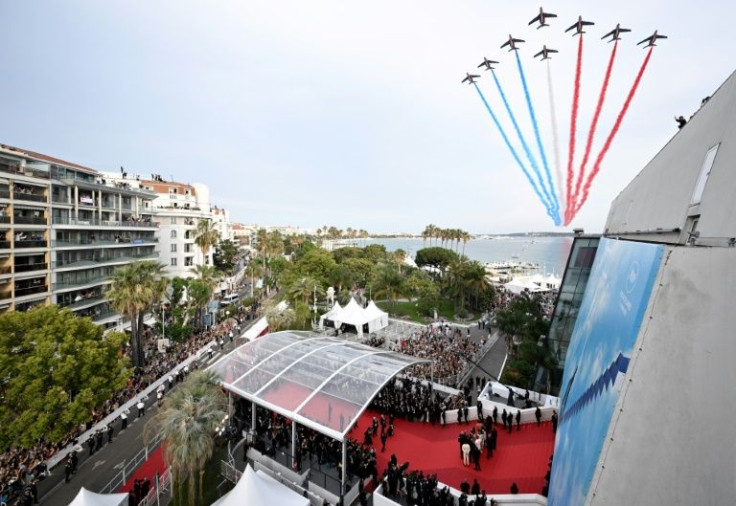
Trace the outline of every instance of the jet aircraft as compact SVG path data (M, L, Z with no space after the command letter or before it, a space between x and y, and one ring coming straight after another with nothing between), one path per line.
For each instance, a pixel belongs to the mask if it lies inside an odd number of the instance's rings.
M550 53L558 53L558 51L556 50L547 48L545 44L541 51L534 55L534 59L535 58L541 55L542 56L541 61L543 61L547 59L551 59Z
M580 15L577 21L567 29L566 28L565 32L569 32L569 31L574 29L576 30L573 36L578 35L584 34L583 27L586 26L594 25L594 22L584 21Z
M667 37L668 36L658 34L658 33L655 29L655 32L650 36L637 43L637 45L643 44L643 43L647 42L647 44L643 46L645 48L649 47L656 46L655 42L659 39L666 39Z
M485 67L485 70L494 70L493 64L494 65L500 63L492 60L488 60L488 59L484 57L483 61L476 67L478 68Z
M536 28L539 29L545 26L550 26L546 22L547 18L554 18L558 15L551 13L545 13L542 7L540 7L538 15L527 24L531 25L536 22L539 22L539 26Z
M501 47L502 48L509 46L509 51L516 50L517 50L516 44L525 42L524 40L520 39L516 39L512 37L513 36L509 34L509 38L508 39Z
M460 82L463 83L468 82L468 84L473 84L475 83L475 79L477 79L481 77L480 75L473 75L469 73L466 73L466 77Z
M608 38L606 37L611 37L611 38L608 42L620 40L620 35L621 33L630 32L631 30L626 28L622 28L621 29L620 24L617 24L615 28L610 32L605 35L601 38L602 40Z

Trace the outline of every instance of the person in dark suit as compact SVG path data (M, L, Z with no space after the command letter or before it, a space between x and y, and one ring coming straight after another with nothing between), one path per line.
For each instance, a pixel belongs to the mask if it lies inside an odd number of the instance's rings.
M519 493L519 489L517 484L514 481L510 487L510 493L515 495Z
M492 413L493 421L494 424L497 424L498 416L498 411L496 406L495 405Z
M541 419L542 415L541 410L538 405L535 410L535 416L537 421L537 425L540 426L541 424Z
M471 495L479 495L480 493L480 485L477 479L478 478L474 478L474 482L473 483L470 491Z
M552 417L551 417L553 433L556 433L557 428L558 424L558 417L556 411L554 411Z
M520 410L517 410L516 417L516 421L517 431L520 431L520 426L521 414Z

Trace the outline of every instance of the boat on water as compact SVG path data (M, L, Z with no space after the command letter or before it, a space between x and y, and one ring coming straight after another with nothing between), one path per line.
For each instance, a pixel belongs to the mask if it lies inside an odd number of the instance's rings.
M520 272L535 271L540 269L540 265L535 263L513 260L508 261L490 262L485 263L486 271L505 272Z

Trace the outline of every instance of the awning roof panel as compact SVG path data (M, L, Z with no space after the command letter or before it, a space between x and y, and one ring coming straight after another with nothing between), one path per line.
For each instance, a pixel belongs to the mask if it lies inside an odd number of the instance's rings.
M352 424L384 385L405 368L426 361L347 341L308 333L280 332L261 337L241 346L214 364L211 368L221 377L224 387L231 391L331 437L342 440Z

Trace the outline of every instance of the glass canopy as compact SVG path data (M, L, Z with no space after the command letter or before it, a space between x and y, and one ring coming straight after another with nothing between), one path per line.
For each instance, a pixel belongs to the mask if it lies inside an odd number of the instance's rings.
M226 389L317 431L342 441L345 435L373 398L393 377L407 367L428 361L339 339L309 333L279 332L258 338L239 347L215 363L211 368L217 373Z

